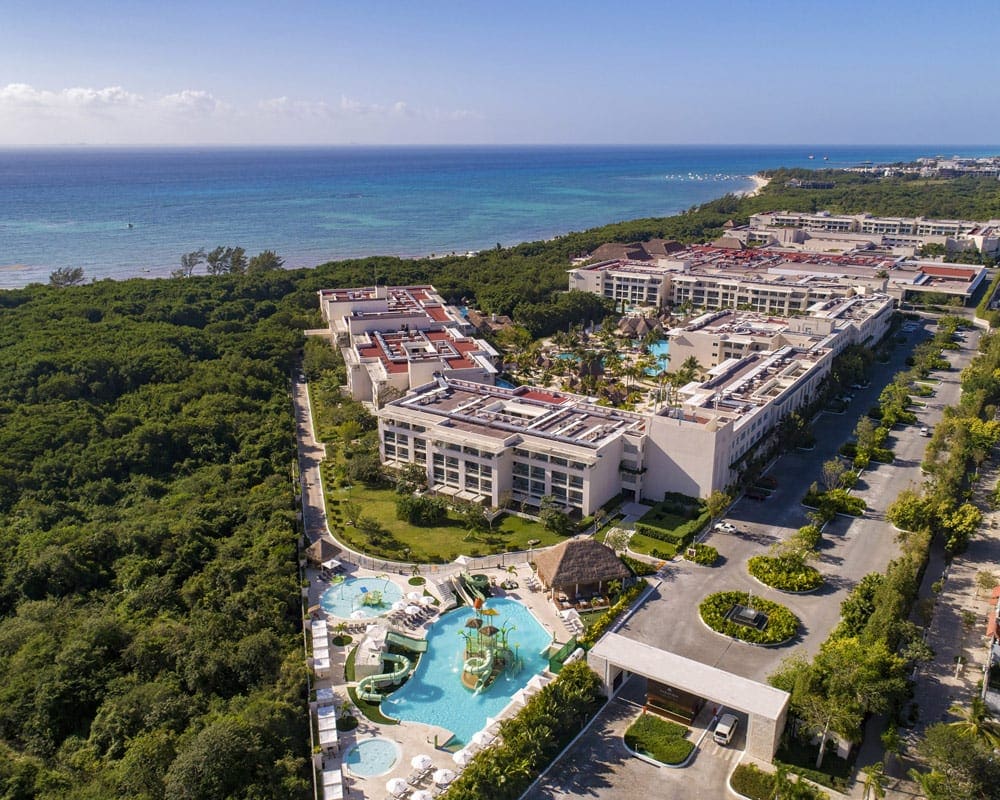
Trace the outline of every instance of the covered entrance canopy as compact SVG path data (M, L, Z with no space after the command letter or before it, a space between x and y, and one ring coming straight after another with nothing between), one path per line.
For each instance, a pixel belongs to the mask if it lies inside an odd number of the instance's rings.
M745 713L749 716L747 751L750 756L769 762L773 760L784 727L789 699L788 693L767 685L631 639L617 633L608 633L588 653L588 664L602 677L608 695L614 694L621 682L621 678L629 674L641 675L649 680Z

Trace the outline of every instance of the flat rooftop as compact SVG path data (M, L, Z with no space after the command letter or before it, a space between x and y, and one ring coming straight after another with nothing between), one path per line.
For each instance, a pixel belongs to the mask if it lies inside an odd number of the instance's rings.
M781 690L632 639L617 633L608 633L591 649L590 654L645 677L752 715L771 720L780 720L789 702L789 694Z
M485 342L462 336L451 336L448 331L440 329L420 331L374 332L369 335L367 341L356 341L355 348L361 360L379 359L388 373L406 372L410 363L426 361L442 361L450 369L456 370L473 368L485 364L475 358L476 354L487 354Z
M505 439L513 434L549 439L589 449L597 449L609 440L627 432L641 433L645 426L645 418L640 414L598 406L582 396L532 387L509 389L454 379L441 376L433 383L418 388L406 397L393 402L390 406L410 409L440 417L443 425L473 432L489 437Z

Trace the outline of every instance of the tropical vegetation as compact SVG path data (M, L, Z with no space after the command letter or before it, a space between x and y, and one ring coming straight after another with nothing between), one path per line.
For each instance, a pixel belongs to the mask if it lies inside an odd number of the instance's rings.
M695 746L687 737L690 730L686 727L653 714L644 712L629 726L624 735L624 741L631 750L661 763L669 765L681 764L689 757Z
M780 644L788 641L795 636L799 628L800 623L797 617L785 607L777 603L739 591L728 591L711 594L700 603L699 612L702 619L708 626L717 632L740 640L755 644ZM767 616L766 626L761 630L734 622L728 617L737 605L750 607Z

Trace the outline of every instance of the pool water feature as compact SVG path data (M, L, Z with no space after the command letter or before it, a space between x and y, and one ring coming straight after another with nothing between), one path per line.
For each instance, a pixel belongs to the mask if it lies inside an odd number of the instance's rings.
M391 581L384 578L350 578L325 590L320 599L321 606L330 615L345 619L351 618L354 612L361 612L367 617L377 617L388 613L394 603L402 599L403 595L402 589Z
M381 737L361 741L347 752L344 758L344 762L355 775L362 777L376 777L387 773L392 770L401 757L400 747L394 741Z
M442 727L452 732L462 744L468 743L472 735L484 727L486 718L497 715L510 701L511 697L535 675L548 667L546 653L552 637L522 604L506 598L494 598L487 601L487 606L499 612L495 620L513 627L509 635L510 647L516 649L521 668L502 672L484 689L475 693L464 686L461 677L465 654L465 640L460 634L465 628L465 622L474 616L473 608L464 607L448 613L432 624L427 636L428 647L407 683L382 702L381 709L384 714L405 721L414 721Z

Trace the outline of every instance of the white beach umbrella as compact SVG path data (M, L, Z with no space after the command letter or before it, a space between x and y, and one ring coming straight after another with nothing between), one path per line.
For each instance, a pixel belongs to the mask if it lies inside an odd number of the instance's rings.
M425 607L429 607L435 605L434 598L429 595L423 595L418 602Z
M406 594L406 599L412 602L419 602L423 596L422 592L412 591Z
M410 800L432 800L434 796L431 792L425 789L419 789L410 794Z
M515 693L511 698L511 702L523 705L527 702L528 697L527 693L523 687Z
M434 783L440 786L445 786L454 781L457 775L453 770L447 769L439 769L433 773L432 779Z
M404 609L406 614L411 616L419 614L422 610L419 606L415 605L409 605Z
M529 681L528 686L535 689L541 689L545 687L549 682L545 677L540 674L537 674Z
M400 612L404 610L407 606L407 602L401 599L395 602L391 607L393 612Z
M389 780L386 784L386 788L390 795L400 795L408 789L408 785L405 779L400 777L396 777Z
M474 754L469 749L462 749L455 752L452 757L454 762L458 765L464 767L472 760Z
M364 610L359 609L354 611L350 615L351 619L357 620L364 619L368 617Z
M498 724L499 720L493 717L487 717L485 721L484 728L487 730L491 729Z
M481 730L474 734L471 738L471 743L478 747L482 747L492 741L493 737L485 731Z
M418 754L411 759L411 765L414 769L421 770L425 770L432 766L433 762L431 757L426 754Z

